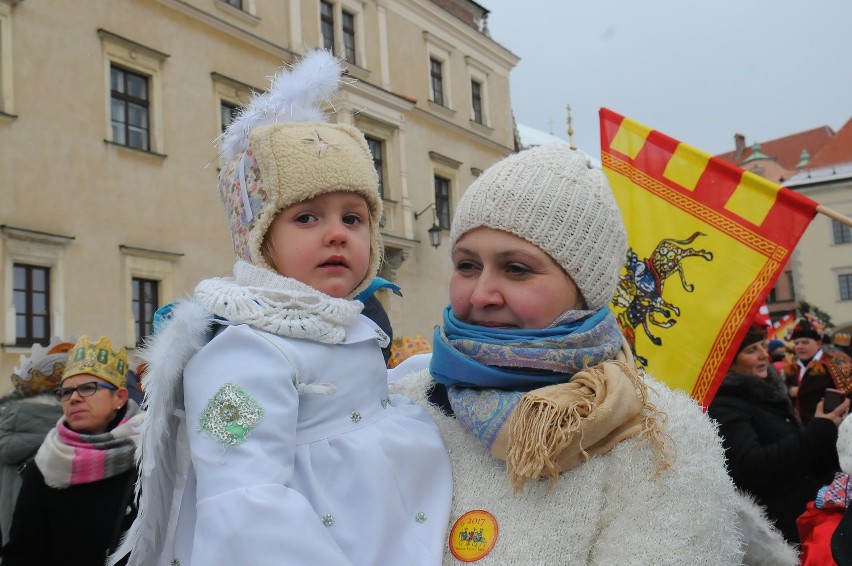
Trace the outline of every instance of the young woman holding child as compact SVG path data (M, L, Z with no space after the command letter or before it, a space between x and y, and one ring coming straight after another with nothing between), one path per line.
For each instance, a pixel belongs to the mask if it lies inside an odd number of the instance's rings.
M449 285L450 302L435 333L430 368L395 381L392 388L428 406L442 433L453 467L453 500L444 563L612 565L741 565L744 551L738 513L743 507L726 472L722 446L714 427L698 405L684 393L673 391L637 369L608 305L615 291L628 246L621 216L604 174L579 153L564 146L541 146L508 157L485 171L462 196L452 222L450 245L454 272ZM766 548L781 543L768 554L752 549L760 561L777 552L777 564L796 564L778 534L764 530Z

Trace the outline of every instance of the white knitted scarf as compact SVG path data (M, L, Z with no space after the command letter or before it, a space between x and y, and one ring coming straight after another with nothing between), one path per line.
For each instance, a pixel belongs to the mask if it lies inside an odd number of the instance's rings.
M201 281L195 289L195 298L198 304L211 313L234 323L243 323L280 336L308 339L328 344L342 343L346 337L346 330L355 320L363 308L363 302L331 297L297 280L280 275L267 269L255 266L239 259L235 265L233 278L214 278Z

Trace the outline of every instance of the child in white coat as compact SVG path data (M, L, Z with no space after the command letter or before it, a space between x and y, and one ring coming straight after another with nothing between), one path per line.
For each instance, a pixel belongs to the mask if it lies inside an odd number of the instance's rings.
M364 136L353 127L322 122L318 106L336 88L342 68L328 52L313 52L293 71L275 77L269 93L255 99L224 136L225 165L218 179L238 258L232 278L212 278L199 283L191 300L179 304L143 354L149 365L144 384L148 408L141 449L141 513L125 545L133 548L129 564L291 564L441 564L452 490L449 461L436 425L420 406L388 394L384 361L379 347L388 341L382 329L360 314L363 304L352 299L371 284L380 263L379 221L382 208L374 165Z

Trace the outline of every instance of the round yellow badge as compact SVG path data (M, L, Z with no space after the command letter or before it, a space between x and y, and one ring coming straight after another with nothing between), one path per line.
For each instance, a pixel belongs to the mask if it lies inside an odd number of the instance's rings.
M482 510L472 510L465 513L454 523L449 535L449 549L455 558L463 562L475 562L486 556L495 546L498 536L498 525L495 517L489 512Z

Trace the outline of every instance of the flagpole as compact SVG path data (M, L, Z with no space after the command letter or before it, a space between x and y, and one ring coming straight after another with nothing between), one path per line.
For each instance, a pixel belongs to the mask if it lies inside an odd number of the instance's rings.
M822 205L817 205L816 210L819 213L821 213L831 218L849 226L852 226L852 219L832 209L826 207Z

